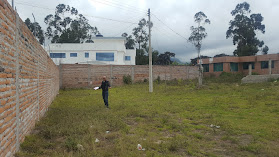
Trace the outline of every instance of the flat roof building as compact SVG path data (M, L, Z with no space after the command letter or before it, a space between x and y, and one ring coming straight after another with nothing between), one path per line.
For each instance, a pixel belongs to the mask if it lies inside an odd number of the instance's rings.
M219 57L202 59L201 63L203 66L204 75L207 76L214 75L218 76L223 72L242 73L246 75L250 74L249 73L249 66L251 63L251 72L257 74L262 75L275 74L279 74L279 54L269 54L267 55L251 56L237 57L231 56ZM270 69L269 65L271 65Z
M92 39L94 43L62 43L50 44L46 49L52 59L56 65L63 64L85 64L108 65L135 65L136 49L126 49L125 45L126 39L122 37L97 37Z

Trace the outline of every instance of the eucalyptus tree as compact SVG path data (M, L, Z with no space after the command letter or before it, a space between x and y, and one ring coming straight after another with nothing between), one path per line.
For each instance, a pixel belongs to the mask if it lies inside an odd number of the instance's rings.
M28 18L27 18L24 23L25 23L28 28L36 38L39 42L42 46L43 45L45 40L44 33L44 32L38 22L30 22L32 21Z
M188 40L189 42L193 44L197 51L198 55L198 59L200 60L200 58L201 54L200 54L202 46L202 41L207 37L207 33L205 28L204 25L206 24L210 24L210 21L204 13L200 11L201 12L196 13L194 17L194 20L197 25L195 26L191 26L191 34ZM202 84L202 78L203 72L201 62L199 64L199 86L203 85Z
M48 26L45 34L50 39L52 43L76 43L93 42L92 39L95 35L99 33L98 28L94 27L89 24L89 20L83 15L79 13L77 9L68 5L62 4L56 5L56 9L54 14L50 14L45 17L44 21L47 25Z
M230 21L229 25L230 25L226 33L226 37L229 38L233 38L233 45L237 45L237 49L234 51L234 55L237 56L249 56L256 55L260 50L265 54L267 54L269 49L268 46L263 47L264 45L264 41L260 41L256 36L257 31L258 32L265 33L265 25L263 24L262 23L264 19L262 15L258 13L259 14L251 14L250 5L246 2L242 2L244 3L237 4L236 8L231 12L231 15L234 16L234 19Z
M128 35L127 33L123 33L122 36L123 37L127 38L126 39L126 44L125 45L126 49L134 49L135 47L135 41L132 36L133 35Z

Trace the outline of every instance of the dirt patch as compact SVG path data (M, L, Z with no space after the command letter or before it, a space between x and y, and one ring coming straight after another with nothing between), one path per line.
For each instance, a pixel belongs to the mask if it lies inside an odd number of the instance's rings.
M253 136L249 135L241 135L237 137L239 138L238 139L239 145L244 146L249 145L253 140Z

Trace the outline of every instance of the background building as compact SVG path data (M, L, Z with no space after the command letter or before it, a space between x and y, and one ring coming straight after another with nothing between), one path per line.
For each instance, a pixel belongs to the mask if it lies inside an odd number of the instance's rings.
M279 74L279 54L269 54L267 55L251 56L237 57L231 56L202 59L202 62L204 74L206 76L214 75L218 76L223 72L242 73L246 75L250 74L249 73L249 64L253 65L252 66L252 73L262 75L275 74ZM271 65L270 69L269 65Z
M135 65L136 49L127 50L125 46L126 39L121 37L97 37L92 39L94 43L70 43L54 44L50 44L47 50L50 56L56 65L63 64L85 64L108 65Z

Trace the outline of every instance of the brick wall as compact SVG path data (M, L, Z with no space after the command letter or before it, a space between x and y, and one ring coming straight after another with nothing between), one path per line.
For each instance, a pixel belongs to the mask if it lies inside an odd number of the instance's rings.
M138 65L134 66L126 65L85 65L81 65L73 64L75 65L70 65L64 64L66 65L60 65L60 76L61 74L60 80L61 84L60 84L62 88L89 88L101 85L102 77L107 76L112 85L114 86L123 85L123 75L132 75L133 82L142 81L149 78L149 70L148 66L144 66ZM193 79L198 77L198 67L186 66L153 66L153 78L155 79L160 75L161 80L184 79Z
M205 76L209 76L214 75L218 76L223 72L214 72L214 63L223 63L223 71L226 72L231 72L230 63L238 63L238 72L232 72L233 73L244 73L242 74L247 75L249 74L249 70L247 69L243 69L243 63L246 62L254 62L255 66L255 68L251 71L262 75L268 75L269 73L269 69L262 69L261 66L261 62L263 61L267 61L271 60L274 61L274 68L272 68L272 74L279 74L279 54L270 54L266 55L252 56L236 57L232 57L230 56L224 57L219 57L211 59L207 58L208 59L202 59L204 65L205 64L209 64L209 72L205 72L204 75Z
M34 126L37 120L44 115L48 107L59 91L59 69L53 62L22 21L11 7L6 0L0 0L0 157L11 156L19 149L19 145L24 139L25 135L29 134L31 130Z

